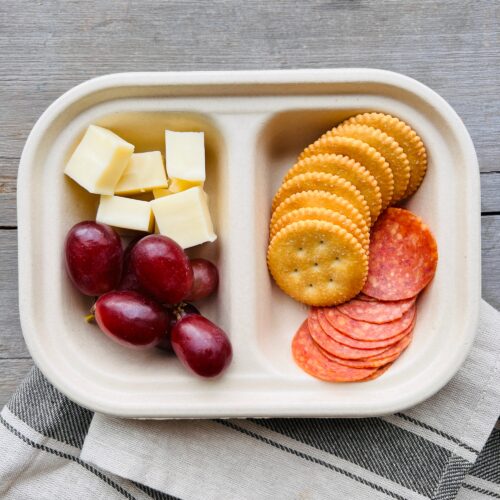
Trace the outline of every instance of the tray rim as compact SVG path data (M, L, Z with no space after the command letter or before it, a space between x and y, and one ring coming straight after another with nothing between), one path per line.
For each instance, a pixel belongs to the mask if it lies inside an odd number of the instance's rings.
M481 281L480 195L479 167L472 140L464 124L452 107L438 94L420 82L402 74L384 70L364 68L337 68L333 69L320 69L166 72L139 72L117 73L96 77L73 87L57 99L47 108L34 125L26 141L20 161L17 185L19 306L22 332L29 351L35 363L54 386L78 404L96 411L116 416L140 418L181 418L303 416L334 417L383 415L406 409L430 397L440 389L455 375L470 351L476 334L479 312ZM145 413L132 409L117 408L113 405L76 392L55 374L46 355L39 350L36 340L36 325L29 314L30 304L30 263L24 243L29 235L31 200L23 186L29 186L29 167L48 127L73 104L97 93L119 87L146 87L183 85L198 86L233 85L327 84L345 83L381 84L404 90L422 99L429 105L439 110L448 119L448 124L461 139L463 151L467 156L467 178L472 208L469 218L476 214L477 224L469 223L474 236L467 241L466 247L471 260L476 262L475 270L476 294L471 298L469 324L464 326L467 336L460 353L448 367L443 377L428 384L416 394L412 400L400 405L378 403L371 409L364 408L355 412L334 412L330 409L312 412L290 405L288 411L279 404L272 411L249 411L244 408L222 413L207 411L198 413L200 409L194 409L196 416L189 412L176 411L166 417L163 411Z

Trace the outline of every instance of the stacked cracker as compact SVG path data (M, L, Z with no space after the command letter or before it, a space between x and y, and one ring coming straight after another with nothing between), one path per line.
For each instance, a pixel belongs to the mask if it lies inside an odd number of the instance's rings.
M350 118L326 133L302 152L297 162L287 173L273 200L268 253L268 266L273 277L280 288L294 299L312 306L329 306L345 302L361 292L367 277L370 228L385 209L411 196L421 184L427 168L427 154L421 139L407 124L395 117L379 113L364 113Z

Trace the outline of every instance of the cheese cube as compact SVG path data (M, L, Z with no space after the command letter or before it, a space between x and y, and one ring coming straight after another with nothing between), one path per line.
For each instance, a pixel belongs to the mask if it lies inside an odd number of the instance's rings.
M166 173L163 163L162 157L160 151L151 151L153 152L137 153L132 155L118 183L115 188L115 194L122 195L140 193L150 191L155 188L166 188L168 184Z
M169 179L169 185L167 189L161 188L154 189L152 190L154 198L158 198L169 195L184 191L193 187L203 186L203 183L186 181L179 179L172 178L174 179Z
M165 158L168 177L172 178L201 183L205 181L205 159L204 136L204 132L177 132L166 130L165 133L166 153Z
M216 239L208 207L206 195L201 187L194 187L185 191L156 199L151 202L152 207L157 225L161 234L169 237L173 239L185 249L209 241L213 241Z
M83 138L71 157L64 171L65 173L88 191L92 193L110 195L114 194L115 187L124 171L134 150L134 146L128 143L112 132L104 128L90 124Z
M173 194L168 190L170 189L157 188L159 189L153 189L153 195L155 199L170 195L171 194Z
M105 196L101 196L96 218L97 222L108 224L116 227L142 231L151 232L154 220L152 215L151 202L116 196Z
M168 190L172 193L176 193L198 186L202 186L203 183L199 181L187 181L182 179L174 178L170 178L169 181Z

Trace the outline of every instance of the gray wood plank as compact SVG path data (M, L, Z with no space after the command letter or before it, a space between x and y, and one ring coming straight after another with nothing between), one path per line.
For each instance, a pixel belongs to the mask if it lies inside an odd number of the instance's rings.
M485 172L481 174L481 209L483 214L489 212L500 212L500 171L498 172Z
M15 157L8 157L0 156L0 226L15 226L17 221L16 220L16 181L19 158ZM0 141L2 137L0 132Z
M500 22L500 1L440 1L403 2L369 0L315 1L299 3L293 0L240 2L230 0L167 2L133 0L118 5L105 0L82 2L78 0L34 2L27 0L3 0L0 4L0 142L0 225L15 224L12 205L18 159L29 130L46 107L58 96L76 84L97 75L123 71L262 69L270 68L375 66L408 74L433 88L453 105L468 127L475 142L482 171L498 170L500 123L498 99L500 84L497 74L500 60L498 45L498 26Z
M33 365L32 359L18 359L4 360L6 359L0 361L0 408L2 408L8 401L10 397L20 383L27 374Z
M500 215L482 216L482 297L498 310L500 310L500 219Z

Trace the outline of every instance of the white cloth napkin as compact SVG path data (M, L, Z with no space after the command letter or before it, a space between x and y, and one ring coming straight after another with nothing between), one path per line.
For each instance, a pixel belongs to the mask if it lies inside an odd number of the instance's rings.
M180 498L185 500L234 499L453 499L500 498L500 430L492 430L500 413L500 314L483 301L478 333L471 353L455 377L438 394L410 410L388 417L364 419L270 419L183 421L152 421L124 420L91 413L72 403L54 389L37 370L20 388L0 417L0 497L8 499L151 498Z

